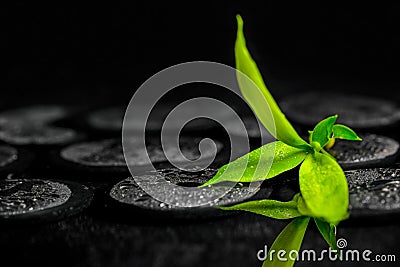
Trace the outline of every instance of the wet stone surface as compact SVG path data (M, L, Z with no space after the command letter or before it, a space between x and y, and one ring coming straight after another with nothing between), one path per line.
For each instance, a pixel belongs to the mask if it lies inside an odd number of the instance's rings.
M400 110L396 103L386 100L359 95L341 95L337 93L331 93L309 92L304 94L291 96L281 102L281 106L286 115L293 121L306 126L313 126L324 118L337 114L339 115L338 122L357 129L367 129L376 128L394 125L400 121Z
M122 131L123 120L127 107L110 107L103 109L97 110L90 113L87 118L87 122L92 128L107 131ZM155 113L151 113L146 123L146 130L151 131L159 131L168 113L172 111L173 107L169 107L168 105L156 106L157 112ZM216 126L213 123L206 119L198 119L193 120L185 125L185 130L194 131L201 131L208 130ZM171 130L178 129L184 125L179 124L179 114L186 114L185 110L182 110L174 115L174 120L169 121L168 125L163 125L163 130ZM125 127L130 130L135 131L143 131L142 125L141 125L135 121L125 121ZM217 113L227 119L230 118L230 113L221 110L214 107L208 107L208 111L211 112ZM191 106L189 112L195 114L200 114L202 111L202 107L195 106Z
M388 168L375 168L371 169L355 170L345 172L349 185L350 209L352 215L376 215L400 212L400 169Z
M57 106L35 106L31 107L7 111L0 113L0 139L8 143L18 145L28 145L32 144L37 145L47 145L64 144L72 141L77 138L77 133L71 129L52 126L50 124L55 121L64 118L68 113L67 109Z
M4 145L0 145L0 168L6 166L15 161L18 159L18 152L16 149L9 146Z
M393 163L399 151L399 143L396 141L390 138L373 134L368 134L364 135L361 135L362 141L355 141L337 140L335 146L329 151L335 157L341 166L346 169L356 168L375 167L379 165L384 166Z
M25 124L13 124L15 125L0 126L0 139L8 143L16 145L50 145L65 144L71 142L77 138L77 134L74 130L70 129L64 128L49 127L44 125L32 124L27 125Z
M125 167L126 163L124 157L122 147L121 140L117 139L109 139L101 141L81 143L69 146L61 151L61 157L66 160L88 166L102 166ZM198 148L199 138L181 138L181 150L183 155L190 160L196 160L200 155ZM153 143L147 146L147 150L150 158L153 163L166 162L167 160L162 149L162 147ZM130 166L142 166L148 162L145 159L145 155L139 153L133 149L129 149L130 154L128 158ZM213 151L205 151L205 158L213 157ZM222 143L215 141L217 145L217 153L222 149ZM135 146L135 141L132 141L131 144L134 149ZM178 155L172 159L179 160ZM165 153L168 153L168 147Z
M242 126L235 120L228 120L224 122L224 126L227 127L229 126L232 127L232 134L234 134L241 137L248 138L260 138L261 136L266 139L266 142L270 142L275 140L270 133L266 130L262 124L258 124L256 119L255 118L247 117L243 117L242 121L246 128L247 133L240 130Z
M28 213L33 213L42 210L59 206L67 202L71 195L71 191L66 185L56 182L44 180L11 179L8 179L0 181L0 216L4 217Z
M34 224L47 222L56 221L75 215L81 212L89 206L93 199L94 193L93 189L81 184L70 181L58 181L41 179L13 178L8 178L0 181L0 223L6 225Z
M130 177L118 183L110 190L110 197L119 202L147 210L160 211L183 211L195 213L201 210L205 210L208 212L207 216L213 216L218 210L211 207L225 205L231 205L248 199L257 193L258 189L251 189L247 186L239 183L235 186L222 197L204 206L187 208L163 203L151 197L141 188L137 184L133 178ZM153 183L158 179L162 179L165 175L165 179L170 182L177 185L189 187L195 187L204 183L214 176L217 170L213 169L207 169L196 172L189 172L171 168L171 169L158 170L159 174L150 174L152 182L152 186L157 187L157 183ZM177 198L170 200L175 203L186 203L195 204L192 196L188 195L186 199L181 199L177 196L171 196ZM210 192L206 190L203 190L197 194L201 199L201 195L205 198L209 197ZM164 192L164 188L161 186L159 187L160 193ZM225 190L227 185L221 185L221 190ZM147 177L138 177L140 178L147 179ZM266 197L270 194L269 190Z
M125 110L121 107L111 107L109 108L103 109L95 111L89 114L87 118L88 123L91 127L102 130L117 131L122 130L123 118Z
M40 124L47 124L59 119L64 118L68 113L67 109L60 106L32 106L28 107L0 112L0 124L5 124L12 123L12 124L21 122L30 123L34 122Z

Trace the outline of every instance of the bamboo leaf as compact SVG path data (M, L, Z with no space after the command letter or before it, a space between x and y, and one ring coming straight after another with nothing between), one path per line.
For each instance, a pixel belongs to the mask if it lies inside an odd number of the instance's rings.
M313 217L321 218L330 223L336 224L342 220L346 219L348 215L347 211L349 198L347 181L343 171L336 161L330 157L319 153L316 153L308 155L300 167L299 180L301 196L299 200L299 206L298 206L300 213Z
M251 201L243 203L228 207L219 207L220 209L225 210L239 210L246 211L262 215L270 218L277 219L288 219L303 216L299 212L297 208L297 203L298 195L297 193L292 200L287 202L283 202L275 200L268 199Z
M238 182L248 182L265 180L276 176L299 165L305 158L308 154L304 150L295 148L287 145L280 141L276 141L265 145L221 167L215 176L201 187L225 181Z
M237 17L238 28L235 48L236 68L240 73L237 74L237 78L240 89L243 95L259 119L266 128L274 137L288 145L310 151L311 149L310 145L303 140L298 134L282 112L267 88L264 82L260 72L255 62L248 51L243 31L243 21L239 14ZM243 77L244 73L247 77Z
M262 266L265 267L289 267L293 266L295 262L290 256L290 251L295 251L299 252L305 233L310 217L300 217L295 219L285 227L283 231L279 235L274 242L269 250L267 258L264 262ZM282 250L286 252L284 256L283 256L286 260L279 259L278 254Z

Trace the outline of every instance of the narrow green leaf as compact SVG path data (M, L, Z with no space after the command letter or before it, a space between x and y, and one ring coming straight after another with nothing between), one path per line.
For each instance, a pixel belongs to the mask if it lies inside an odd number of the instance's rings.
M283 202L275 200L266 199L247 202L228 207L219 207L220 209L225 210L239 210L246 211L262 215L268 217L276 219L288 219L302 216L297 209L297 204L298 194L296 194L292 200L287 202Z
M353 130L348 127L344 125L338 124L337 124L333 126L333 133L335 138L348 140L355 141L360 141L362 140Z
M325 240L330 247L334 250L338 251L337 243L336 239L335 226L334 224L328 223L324 221L317 218L314 218L315 224L316 222L317 227Z
M276 239L269 250L267 257L262 266L265 267L292 267L296 261L292 259L297 255L291 255L291 251L297 251L298 254L301 246L310 217L300 217L295 219L290 223L286 226ZM280 260L278 252L282 250L285 251L285 255L280 255L281 259L287 259L285 260Z
M221 167L215 176L202 186L205 186L225 181L240 182L262 181L276 176L299 165L305 158L307 154L304 150L295 148L287 145L280 141L276 141L265 145L237 159L236 160Z
M301 214L314 217L321 218L330 223L336 224L342 220L346 219L348 215L347 211L349 198L347 181L343 171L336 161L329 156L318 153L308 155L300 167L299 178L301 197L298 208Z
M255 62L252 58L246 46L246 43L243 31L243 21L239 14L237 16L237 20L238 26L237 37L235 45L235 53L238 84L243 95L257 116L266 128L274 137L288 145L310 151L311 147L298 134L282 112L267 88L264 82L261 74ZM268 111L268 107L270 108L270 112Z
M338 116L336 115L327 118L319 122L315 127L311 134L311 138L310 139L312 144L314 148L318 148L317 151L318 151L326 145L332 137L333 135L333 127L336 121ZM313 143L317 143L314 147Z

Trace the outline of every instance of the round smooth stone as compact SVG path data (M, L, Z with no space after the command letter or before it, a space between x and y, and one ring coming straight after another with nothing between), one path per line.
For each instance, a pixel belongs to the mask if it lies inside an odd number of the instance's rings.
M400 209L400 169L390 168L373 168L371 169L364 169L348 171L345 172L349 186L349 202L350 213L352 217L368 216L377 216L395 214L399 215Z
M392 126L396 124L400 121L400 109L396 103L387 100L359 95L343 95L336 93L309 92L299 95L293 95L282 101L281 106L286 115L294 122L310 127L314 127L318 122L327 117L335 114L339 114L338 122L357 129L373 129Z
M50 126L33 124L22 124L16 123L16 124L4 126L0 126L0 140L10 144L17 145L61 145L73 142L79 138L79 136L74 130L66 128L62 128Z
M0 222L24 222L29 223L43 221L55 220L76 214L81 211L89 205L93 197L93 192L87 187L76 183L68 182L60 182L47 180L33 179L16 179L13 178L0 181Z
M175 218L206 217L219 216L229 214L229 212L218 210L215 206L231 205L248 200L257 193L259 189L254 190L243 184L239 183L235 186L222 197L208 205L197 207L180 207L160 202L147 194L144 190L140 188L132 177L130 177L114 185L109 194L111 198L123 208L129 208L141 211L153 215L167 216L169 218ZM179 170L174 168L159 170L148 175L160 176L161 173L169 182L177 185L189 187L195 187L203 184L214 176L217 171L216 169L209 169L200 170L196 172ZM267 198L271 194L272 189L262 189L263 197ZM174 201L176 204L182 202L187 203L191 201L190 199L180 199L177 197ZM165 193L161 187L159 191Z
M267 143L275 140L275 138L266 130L262 124L260 124L260 128L256 120L253 118L248 117L244 117L242 121L246 128L247 132L243 132L238 129L241 129L241 125L238 125L238 122L234 120L227 120L224 124L225 127L232 127L232 134L245 138L260 138L261 136L266 139Z
M60 154L63 159L72 162L77 163L81 165L95 167L121 167L126 168L127 165L124 156L120 139L108 139L106 140L80 143L69 146L61 150ZM181 150L183 155L190 160L196 160L200 155L197 145L201 139L198 138L185 138L180 138L181 144ZM147 147L149 157L153 163L167 162L167 158L165 156L161 146L154 144L149 144ZM131 154L129 158L131 159L130 166L146 166L145 155L137 153L134 149L130 149ZM214 140L217 147L217 153L221 150L223 145L218 141ZM206 150L204 157L214 157L211 150L208 155ZM135 141L132 141L131 146L135 147ZM172 159L179 160L178 155ZM168 155L172 152L165 151Z
M399 143L391 138L373 134L366 134L361 136L363 140L361 141L356 141L336 140L336 144L330 149L330 153L336 158L338 162L344 169L365 168L370 167L385 166L394 162L399 152Z
M123 119L126 111L126 107L110 107L105 109L95 111L89 114L87 120L89 125L93 128L105 131L122 131ZM165 116L171 111L167 106L159 105L161 106L156 106L157 112L151 114L146 124L146 130L151 131L159 131L165 119ZM209 129L215 127L215 123L211 122L206 119L198 118L186 124L184 129L191 131L204 131ZM143 131L142 126L135 121L125 121L125 127L132 131ZM173 120L167 125L163 125L163 130L169 130L180 129L182 125L177 122L180 120ZM202 111L200 107L192 106L190 112L196 114L196 108L198 108L198 114ZM227 112L223 114L227 119L231 117ZM221 109L220 110L209 111L221 114ZM179 117L179 114L174 115ZM183 109L182 113L185 114Z
M8 146L4 145L0 145L0 168L4 167L14 162L18 159L18 152L15 148Z
M0 113L0 140L15 145L57 145L69 143L76 140L79 136L75 131L71 129L52 126L50 124L55 121L65 118L68 114L68 110L62 107L56 106L33 106L29 107L6 111Z
M4 111L0 113L0 125L5 124L14 124L19 122L41 124L47 124L59 119L61 119L67 116L69 112L66 108L59 106L32 106Z

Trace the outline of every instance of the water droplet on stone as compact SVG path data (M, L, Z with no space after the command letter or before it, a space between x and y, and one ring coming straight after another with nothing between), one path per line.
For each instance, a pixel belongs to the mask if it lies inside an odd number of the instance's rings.
M92 142L85 142L72 145L62 150L60 154L63 159L84 165L91 166L125 167L126 163L122 147L121 140L117 139L109 139L105 140ZM184 160L177 155L168 150L164 151L160 145L153 143L147 145L147 152L152 163L159 163L168 161L165 155L166 152L175 161ZM181 137L181 150L183 155L190 160L194 160L200 157L200 153L197 146L200 140L199 138ZM124 151L127 153L126 158L130 166L143 166L147 164L146 155L140 153L134 148L138 145L138 141L132 140L129 145L129 149ZM208 151L203 151L203 157L208 158L214 156L212 150ZM222 147L222 143L214 140L217 146L217 152L221 151Z
M379 165L387 165L394 161L399 151L399 143L396 141L390 138L373 134L368 134L362 135L363 141L354 141L338 140L335 145L330 151L335 157L341 166L346 169L358 168L373 167Z
M61 205L67 201L71 195L70 189L65 185L60 183L44 180L7 179L7 180L0 181L0 214L1 216L21 214L50 208Z
M123 203L135 206L144 209L156 211L161 211L165 210L174 211L188 211L188 214L196 213L200 210L209 209L211 215L218 210L213 206L229 205L243 201L256 194L258 190L251 189L243 184L241 184L232 188L223 196L206 205L193 207L184 207L163 203L146 194L140 187L138 187L134 179L130 177L115 185L110 191L110 195L113 199ZM217 170L211 169L198 170L194 172L197 169L185 171L173 168L163 169L151 174L145 176L149 176L164 175L166 180L174 184L196 183L200 185L205 183L214 176ZM209 190L198 190L200 191L190 192L182 198L182 196L171 194L171 203L175 203L196 204L194 202L205 198L209 199ZM132 185L129 187L125 187L121 189L120 183ZM158 184L152 185L157 189ZM158 188L163 192L164 188ZM149 177L144 177L147 181ZM219 185L212 185L214 187ZM146 198L142 199L144 195Z
M349 196L351 213L356 215L359 213L370 213L379 215L381 210L387 213L389 211L396 212L400 212L400 196L399 192L400 184L400 169L390 168L375 168L373 169L364 169L349 171L345 172L349 185Z

